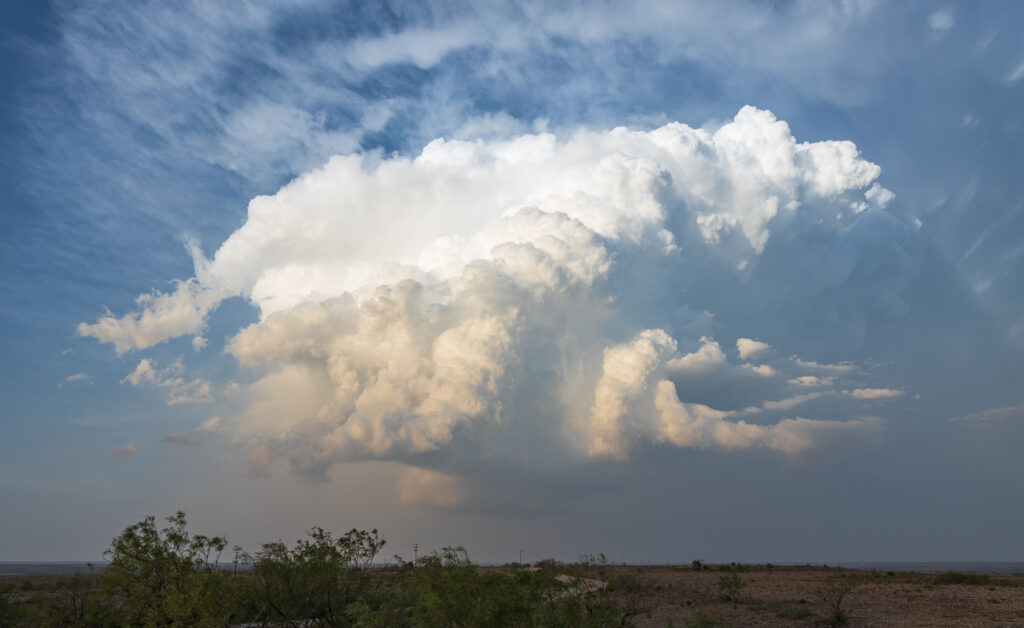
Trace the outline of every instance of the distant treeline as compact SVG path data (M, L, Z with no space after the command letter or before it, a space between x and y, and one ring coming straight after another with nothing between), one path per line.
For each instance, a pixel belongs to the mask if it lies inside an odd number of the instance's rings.
M184 512L177 512L161 530L152 516L130 526L114 539L104 556L109 562L102 570L61 579L49 584L9 584L0 590L0 626L439 626L621 626L643 611L636 600L640 584L620 575L605 582L588 578L601 571L603 557L569 565L544 560L532 567L480 568L472 564L465 549L453 546L409 562L398 557L387 567L372 566L386 543L376 531L352 530L338 537L317 526L291 547L280 541L264 544L252 555L235 545L226 560L227 539L189 533Z

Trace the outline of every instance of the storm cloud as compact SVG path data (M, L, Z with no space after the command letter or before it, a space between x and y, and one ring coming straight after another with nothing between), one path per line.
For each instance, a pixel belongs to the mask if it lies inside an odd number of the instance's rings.
M899 243L910 228L885 211L894 196L878 183L880 170L847 141L799 142L772 112L744 106L730 122L696 129L677 122L652 129L579 130L566 138L540 133L485 140L435 139L414 157L361 154L337 156L276 192L250 201L247 221L208 258L192 243L195 274L171 291L140 296L138 311L79 325L79 333L113 344L120 354L184 335L202 339L208 314L224 299L241 295L259 309L260 320L236 332L225 349L256 376L245 409L217 427L253 448L249 467L260 473L281 457L306 478L323 478L335 462L382 458L427 467L442 464L463 470L489 464L557 467L591 459L627 459L636 448L657 445L735 450L759 447L787 456L815 447L828 433L854 436L882 428L884 421L849 404L830 406L839 416L808 417L779 414L820 396L874 401L901 393L882 388L839 388L859 369L793 358L771 358L775 341L754 341L752 331L723 323L743 310L799 310L856 273L863 243L886 242L892 251L869 260L892 276L886 283L866 286L871 303L853 300L837 316L854 320L881 301L899 309L899 290L914 262ZM185 386L143 361L127 381ZM403 500L418 486L452 483L424 474L403 476ZM765 273L762 256L805 275L797 293L787 273ZM836 244L828 250L808 251L800 240L809 236ZM823 388L810 394L794 392L812 385Z

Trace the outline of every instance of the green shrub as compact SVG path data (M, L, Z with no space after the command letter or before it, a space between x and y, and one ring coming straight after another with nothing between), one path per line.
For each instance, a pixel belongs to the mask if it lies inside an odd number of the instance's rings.
M308 539L299 540L291 550L281 541L264 544L252 560L252 577L248 587L244 589L242 605L259 621L279 622L300 619L328 625L339 625L347 615L364 616L378 605L369 599L372 585L366 571L385 543L376 530L368 532L353 529L336 540L329 531L314 526L308 534Z
M10 586L0 598L0 626L166 626L283 625L383 627L517 626L590 627L627 625L631 617L644 611L639 602L644 585L633 572L606 574L606 560L592 556L573 566L545 560L530 568L482 569L472 564L464 547L449 547L416 560L385 568L371 568L372 562L385 543L376 531L352 530L338 538L317 526L290 548L280 541L265 544L252 556L235 546L234 568L220 569L217 561L227 544L226 538L190 534L183 512L179 512L159 531L152 516L130 526L114 539L105 555L111 563L99 574L77 575L53 587L34 587L32 598ZM251 569L237 569L239 564L251 564ZM593 580L595 572L606 581Z
M734 573L726 575L719 576L717 585L719 601L725 602L732 601L738 601L742 589L744 584L741 578Z
M777 614L780 618L797 620L795 619L804 619L812 616L813 612L808 608L804 606L790 605L781 607Z
M933 580L933 584L944 585L988 585L992 583L992 578L987 574L978 574L958 572L946 572L936 576Z
M829 573L826 577L823 585L818 588L817 592L827 606L826 623L830 626L846 626L849 622L849 616L844 604L846 597L861 583L855 574L838 571Z
M20 620L21 614L20 609L15 603L8 599L6 595L0 594L0 626L15 626Z
M166 518L170 525L159 532L152 516L127 528L115 538L104 555L110 562L100 575L100 588L106 599L116 601L123 622L132 625L200 624L223 623L228 619L224 613L223 600L229 587L228 575L217 570L217 561L226 544L226 538L215 536L191 535L188 531L184 512L178 511L174 516Z
M719 610L707 607L698 607L691 618L686 625L691 628L722 628L730 625Z

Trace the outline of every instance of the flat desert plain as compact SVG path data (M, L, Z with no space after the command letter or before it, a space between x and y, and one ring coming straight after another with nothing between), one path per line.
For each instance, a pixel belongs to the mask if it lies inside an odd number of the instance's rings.
M689 566L613 566L592 577L606 577L617 596L632 596L644 611L632 619L635 626L827 626L837 603L851 626L1024 626L1024 574L945 574L855 570L820 567L784 566L710 566L698 571Z

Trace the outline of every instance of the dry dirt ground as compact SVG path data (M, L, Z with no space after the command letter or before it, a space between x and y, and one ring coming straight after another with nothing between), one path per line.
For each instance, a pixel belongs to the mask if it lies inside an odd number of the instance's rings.
M826 626L836 598L843 593L840 605L851 626L1024 626L1024 575L993 575L970 578L983 584L947 583L937 574L876 571L859 571L820 567L738 566L724 572L715 566L698 571L688 566L617 566L602 568L618 597L631 587L621 585L633 582L633 597L645 611L633 619L636 626ZM962 576L947 580L969 579Z

